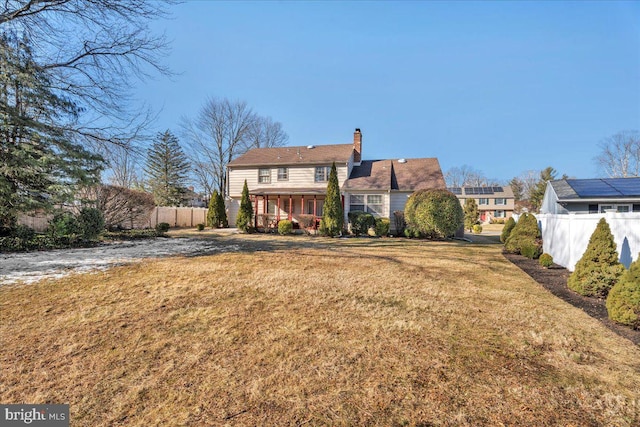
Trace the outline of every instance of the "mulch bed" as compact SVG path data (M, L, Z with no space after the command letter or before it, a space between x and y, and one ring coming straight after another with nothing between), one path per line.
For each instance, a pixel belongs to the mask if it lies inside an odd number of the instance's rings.
M608 317L604 299L585 297L574 292L567 287L567 282L570 272L566 269L560 266L554 265L549 268L543 268L537 261L518 255L507 253L503 253L504 257L526 273L542 286L554 295L582 310L592 317L602 322L605 326L621 336L630 340L636 345L640 345L640 330L634 330L628 327L614 323Z

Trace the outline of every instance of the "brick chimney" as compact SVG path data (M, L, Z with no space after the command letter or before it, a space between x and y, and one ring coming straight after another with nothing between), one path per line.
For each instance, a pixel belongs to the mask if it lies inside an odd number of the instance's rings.
M359 163L361 162L362 144L362 134L359 128L356 128L354 134L353 144L355 153L354 154L354 162L358 164Z

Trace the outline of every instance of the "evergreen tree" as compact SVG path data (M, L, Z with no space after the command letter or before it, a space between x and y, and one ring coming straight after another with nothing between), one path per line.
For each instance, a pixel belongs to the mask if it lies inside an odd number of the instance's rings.
M253 214L253 208L250 200L248 187L246 179L243 187L239 211L237 215L236 222L236 227L242 231L247 232L252 229L251 222Z
M328 182L323 215L320 226L320 230L323 235L332 236L337 236L341 234L344 224L344 216L339 185L336 166L334 161L331 169Z
M217 228L221 227L224 228L228 227L228 222L225 207L224 200L221 194L216 191L215 189L210 199L207 215L207 225L213 228Z
M516 223L513 217L510 217L505 224L502 231L500 238L501 242L504 243L506 242L516 224Z
M21 39L10 33L2 32L0 36L0 201L0 225L12 226L19 212L41 209L49 210L55 205L72 200L78 187L97 183L103 160L74 140L74 134L68 130L77 118L79 108L73 103L58 94L51 83L52 78L46 70L36 64L28 38Z
M513 192L514 196L514 201L517 202L523 199L525 195L524 192L525 190L524 183L520 178L516 177L514 177L509 181L509 185L511 188Z
M434 238L448 238L454 235L464 223L464 211L457 198L453 193L443 189L428 189L415 191L406 202L404 213L408 229L419 235Z
M210 198L207 215L207 226L214 228L219 228L220 220L218 216L219 209L218 208L218 193L215 189Z
M147 154L145 169L151 190L153 194L156 205L161 206L178 206L183 202L188 174L190 167L188 160L177 139L169 130L158 134L155 141Z
M587 296L606 297L609 291L617 282L624 271L624 267L619 261L615 242L609 226L605 219L602 217L590 238L586 251L576 265L574 271L570 276L568 280L568 287L578 293Z
M631 264L629 270L625 272L618 282L614 285L607 296L606 305L610 319L614 321L631 327L635 329L640 329L640 256Z
M474 225L478 223L479 211L478 206L475 200L471 198L466 200L464 206L464 225L467 230L472 231Z

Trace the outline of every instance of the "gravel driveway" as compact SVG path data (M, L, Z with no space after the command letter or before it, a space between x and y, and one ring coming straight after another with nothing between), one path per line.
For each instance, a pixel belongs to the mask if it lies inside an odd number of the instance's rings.
M176 255L197 255L236 251L240 249L238 245L229 244L225 245L216 240L185 238L158 238L146 240L108 243L94 248L64 249L48 251L21 253L0 254L0 285L21 282L30 283L47 278L57 278L75 272L85 272L104 269L137 261L147 258L155 258Z

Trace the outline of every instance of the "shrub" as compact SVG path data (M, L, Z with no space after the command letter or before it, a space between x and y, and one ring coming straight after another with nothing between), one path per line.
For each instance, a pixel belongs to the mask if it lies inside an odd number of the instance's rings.
M315 216L310 214L299 214L301 215L297 215L297 218L301 228L305 230L311 228L315 226L314 222L315 218Z
M477 224L475 224L474 226L473 224L472 230L474 234L478 234L482 233L483 227L481 225Z
M282 235L284 235L291 234L293 229L293 225L292 221L288 220L280 220L278 224L278 233Z
M376 218L375 223L375 229L376 235L382 237L387 236L389 235L390 225L390 221L388 218L384 218L380 217L381 218Z
M164 233L168 232L170 228L170 224L165 222L161 222L156 225L156 230L161 233Z
M640 256L631 264L629 270L625 272L618 282L611 288L606 301L606 305L610 320L614 321L631 327L635 329L640 329Z
M197 230L199 231L203 231L205 227L205 224L204 223L201 223L197 224Z
M70 236L74 236L80 234L80 228L77 220L73 214L69 212L60 212L55 214L53 218L49 222L49 232L52 237Z
M615 242L609 226L605 219L602 217L590 238L586 251L576 265L574 272L569 276L568 283L568 287L578 293L587 296L606 297L609 291L616 283L624 271L624 267L618 260L618 255Z
M349 222L351 225L351 232L356 236L369 233L368 230L376 225L376 219L372 214L360 211L352 211L348 213Z
M85 240L94 240L105 230L105 222L103 213L99 210L95 208L83 208L80 212L78 218L78 225L80 233Z
M550 254L546 253L543 253L539 258L539 264L544 267L547 268L551 267L553 264L553 258Z
M405 234L406 222L405 223L404 211L394 211L393 214L394 215L395 229L396 235L401 236Z
M425 236L432 237L446 238L454 235L463 223L464 213L460 204L456 196L447 190L437 189L430 189L426 190L419 190L413 193L407 201L404 212L407 226Z
M506 242L516 224L516 223L513 217L512 217L507 220L507 221L504 226L500 237L501 242L504 243Z
M33 239L35 235L35 231L29 227L24 225L19 225L14 228L11 231L10 235L13 237L19 238L25 240L29 240Z
M525 213L521 216L505 242L505 250L509 252L523 255L533 259L537 258L542 252L542 244L540 232L538 228L537 221L534 215Z
M412 230L408 228L405 228L403 233L405 237L410 238L414 237L414 234Z

